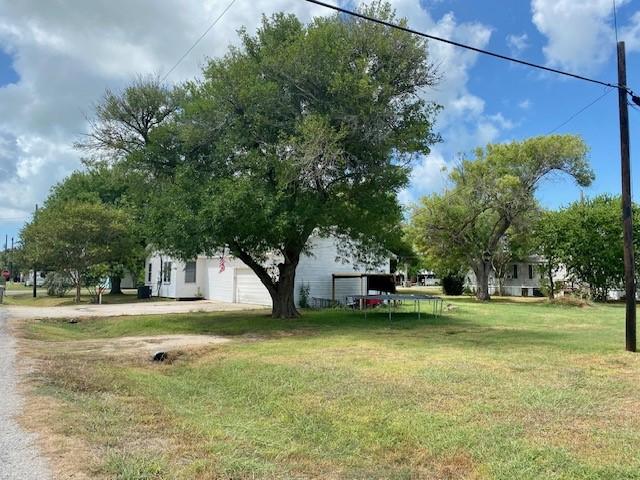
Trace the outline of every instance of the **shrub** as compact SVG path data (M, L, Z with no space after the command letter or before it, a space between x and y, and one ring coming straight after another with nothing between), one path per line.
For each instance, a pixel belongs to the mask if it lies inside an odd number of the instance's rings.
M299 304L300 308L309 308L310 306L309 298L310 292L310 286L308 285L301 285L299 289Z
M563 296L559 296L549 301L550 304L559 305L575 307L580 307L580 308L593 306L587 299L571 295L565 295Z
M464 276L456 275L447 275L442 278L442 284L443 292L447 295L451 295L458 296L463 294L464 288Z
M47 274L43 285L46 289L48 296L64 297L73 285L71 279L67 273L63 272L51 272Z

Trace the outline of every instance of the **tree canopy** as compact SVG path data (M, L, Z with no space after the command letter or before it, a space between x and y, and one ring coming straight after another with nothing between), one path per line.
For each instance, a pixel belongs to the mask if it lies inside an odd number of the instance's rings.
M407 184L411 161L416 154L426 154L438 137L431 131L438 106L425 101L422 91L437 83L436 71L428 60L425 42L401 32L361 20L339 16L316 18L307 26L291 15L277 14L263 20L255 35L241 31L241 45L205 66L203 80L184 85L180 109L155 126L135 151L125 150L128 166L147 175L149 185L146 211L148 232L157 248L187 259L201 253L228 252L243 261L256 273L273 298L273 316L290 317L298 315L293 302L293 284L296 266L312 232L330 233L358 244L362 251L386 246L400 234L401 212L396 193ZM387 20L397 21L388 4L374 3L366 12ZM275 274L264 263L269 254L278 258ZM119 103L129 102L123 95Z
M587 186L592 182L594 175L586 158L587 148L580 138L572 135L550 135L502 144L493 144L476 151L475 160L464 159L450 174L451 187L443 193L425 197L414 211L412 220L415 243L427 255L450 267L464 267L473 269L477 282L477 298L484 300L489 299L488 280L493 267L493 261L508 230L530 230L533 225L528 225L528 217L537 207L535 192L542 179L555 172L567 173L581 186Z
M130 235L131 219L123 210L93 202L68 201L56 203L38 211L32 221L24 227L20 234L25 255L31 265L67 273L76 288L76 301L80 301L80 290L92 269L98 265L116 261L126 255L129 250L133 248Z
M142 215L144 190L139 182L140 176L128 171L123 165L118 164L112 165L96 164L90 166L87 170L75 172L52 188L50 193L45 202L45 208L54 208L58 205L68 202L82 202L102 204L123 211L125 215L131 219L126 234L129 238L130 249L120 250L121 256L113 259L107 264L108 275L111 280L111 294L122 293L120 287L122 277L128 273L136 277L142 274L145 253L146 239L142 222Z
M556 212L546 213L536 230L536 237L540 249L547 259L547 267L557 269L563 267L576 284L583 284L588 290L592 299L606 302L609 290L619 288L623 281L624 274L623 248L620 197L602 196L578 201ZM640 227L636 224L634 235L635 249L638 250L640 245Z

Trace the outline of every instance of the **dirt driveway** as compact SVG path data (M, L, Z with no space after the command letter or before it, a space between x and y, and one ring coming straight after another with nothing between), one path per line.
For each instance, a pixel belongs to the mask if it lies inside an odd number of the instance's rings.
M134 315L166 314L179 313L237 311L263 309L268 307L257 305L229 303L211 300L199 300L201 301L166 302L145 302L126 304L104 305L88 305L44 307L10 306L0 306L6 312L14 319L66 318L77 318Z

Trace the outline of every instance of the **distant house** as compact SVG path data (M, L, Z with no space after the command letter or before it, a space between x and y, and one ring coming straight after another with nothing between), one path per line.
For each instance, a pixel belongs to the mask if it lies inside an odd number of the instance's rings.
M181 299L201 298L229 302L270 306L272 302L269 293L255 273L239 259L225 255L208 256L202 255L193 260L185 262L157 252L146 259L145 284L151 288L153 296ZM390 258L383 258L375 267L363 268L352 260L342 258L338 249L338 242L335 238L314 236L310 240L309 253L302 256L296 271L294 294L296 306L300 303L301 286L308 290L308 297L317 301L346 303L348 296L363 294L376 288L382 288L379 281L381 276L390 277ZM264 266L277 265L279 258L275 255L268 258Z
M28 287L33 286L34 280L34 273L32 269L25 275L23 279L24 285ZM36 271L36 286L42 286L46 278L46 273L48 272L42 271Z
M543 280L540 266L543 264L543 258L538 255L532 255L521 261L513 262L509 267L508 272L503 282L504 293L508 296L521 296L525 297L536 296L544 296L541 290ZM489 278L489 294L494 295L499 295L499 283L492 271ZM465 286L475 292L477 285L475 274L471 270L466 277ZM560 281L565 279L566 275L563 269L554 276L554 281Z

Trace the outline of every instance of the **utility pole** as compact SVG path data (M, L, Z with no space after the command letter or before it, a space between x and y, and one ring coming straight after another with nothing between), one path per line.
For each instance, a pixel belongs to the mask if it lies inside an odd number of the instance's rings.
M13 266L14 246L14 237L11 237L11 245L9 266L10 280L13 284L14 277L13 276Z
M36 279L37 273L37 267L35 263L34 262L33 269L33 298L37 298L37 277ZM38 206L36 203L35 207L35 211L34 218L38 211Z
M636 294L633 240L630 159L630 149L627 89L625 43L621 41L617 43L619 112L620 132L621 162L622 192L622 208L624 251L624 263L626 304L625 327L626 351L636 352Z

